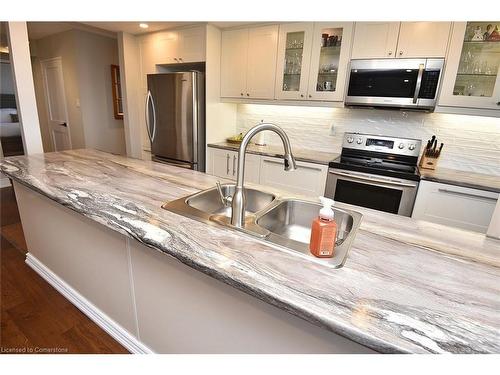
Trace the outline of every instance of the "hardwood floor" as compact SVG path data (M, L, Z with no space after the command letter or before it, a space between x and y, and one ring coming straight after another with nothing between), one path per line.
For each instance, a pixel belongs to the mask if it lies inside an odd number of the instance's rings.
M13 190L9 187L0 189L0 292L0 353L128 353L128 351L82 313L24 263L27 246L26 245Z

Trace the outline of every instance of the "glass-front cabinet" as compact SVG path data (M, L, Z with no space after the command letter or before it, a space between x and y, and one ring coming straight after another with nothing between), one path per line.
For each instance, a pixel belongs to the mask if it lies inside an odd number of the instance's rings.
M309 68L312 44L313 23L296 23L292 24L280 24L278 52L278 60L276 87L276 95L277 99L305 99L307 96L307 86L309 75Z
M314 32L308 88L308 100L321 100L342 101L344 96L347 67L349 60L349 51L351 43L353 23L314 23Z
M280 30L278 56L278 76L276 80L276 99L310 100L339 101L343 100L347 68L353 27L353 23L297 23L280 25Z
M439 105L491 109L500 109L500 21L482 21L480 22L455 23L452 37Z

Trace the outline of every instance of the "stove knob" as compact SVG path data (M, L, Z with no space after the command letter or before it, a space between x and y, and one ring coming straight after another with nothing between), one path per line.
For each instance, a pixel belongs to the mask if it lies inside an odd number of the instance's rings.
M363 139L362 138L358 138L356 141L357 144L361 144L363 141Z
M354 139L353 137L349 136L347 138L347 142L349 143L353 143Z
M402 143L401 142L398 146L399 149L403 149L404 148L404 144Z
M415 144L410 144L409 146L409 150L412 151L415 149Z

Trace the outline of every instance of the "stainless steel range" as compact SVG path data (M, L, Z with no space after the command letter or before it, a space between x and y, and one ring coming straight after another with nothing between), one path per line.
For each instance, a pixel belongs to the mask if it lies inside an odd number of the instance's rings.
M330 163L325 195L338 201L392 213L407 216L411 216L417 190L420 178L417 166L418 157L421 149L421 140L356 133L344 133L342 155Z

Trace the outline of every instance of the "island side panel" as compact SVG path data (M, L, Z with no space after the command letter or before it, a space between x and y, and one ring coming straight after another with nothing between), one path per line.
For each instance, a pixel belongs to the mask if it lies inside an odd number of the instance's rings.
M142 342L157 353L375 353L371 349L316 326L191 268L172 257L145 246L133 239L129 239L134 287L140 337Z
M126 237L107 228L57 203L14 181L14 186L22 224L29 252L34 256L47 268L134 336L137 337L137 328L130 277L129 256L126 245Z

